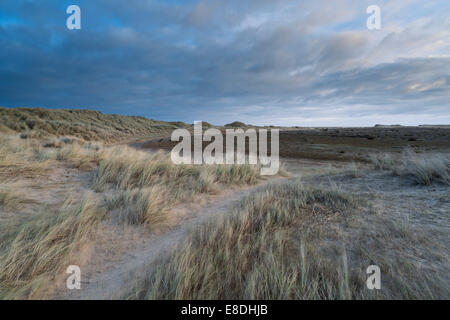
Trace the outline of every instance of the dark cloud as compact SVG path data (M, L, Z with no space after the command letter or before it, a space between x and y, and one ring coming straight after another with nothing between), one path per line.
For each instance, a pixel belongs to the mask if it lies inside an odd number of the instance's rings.
M425 17L413 15L408 21L398 18L402 10L418 10L416 1L405 1L403 6L392 7L387 1L385 6L389 13L381 31L372 32L365 28L365 2L354 4L350 1L321 1L305 3L289 1L121 1L116 0L76 1L82 9L82 30L69 31L65 27L65 7L71 3L48 1L19 1L0 4L0 105L92 108L107 112L143 115L159 119L192 121L200 119L221 123L237 119L256 123L303 124L369 124L398 115L404 115L405 122L412 123L415 115L426 114L427 121L449 122L450 79L449 22L437 23L442 14L439 6Z

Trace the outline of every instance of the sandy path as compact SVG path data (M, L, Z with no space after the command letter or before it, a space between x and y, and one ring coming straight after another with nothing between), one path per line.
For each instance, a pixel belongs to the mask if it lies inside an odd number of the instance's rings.
M95 274L81 279L81 290L65 290L58 295L57 299L112 299L117 292L125 285L125 282L130 276L139 271L165 253L176 247L187 235L190 230L212 216L227 213L244 198L248 195L261 189L269 183L277 183L284 179L280 178L243 190L236 190L224 199L212 204L207 207L191 213L191 218L187 219L181 224L158 236L154 236L142 247L131 252L125 254L120 260L103 267L104 272Z

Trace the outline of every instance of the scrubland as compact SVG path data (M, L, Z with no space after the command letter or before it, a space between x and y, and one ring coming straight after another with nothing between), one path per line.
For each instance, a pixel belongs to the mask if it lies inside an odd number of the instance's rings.
M276 181L268 181L259 175L259 167L244 165L174 165L166 151L155 150L168 144L166 139L174 128L189 126L180 122L169 123L142 118L111 115L85 110L8 109L0 108L0 299L23 299L74 298L73 292L65 289L65 270L69 264L81 265L83 272L82 289L77 291L77 298L161 299L450 299L449 207L450 160L446 142L439 140L449 132L446 128L301 129L280 135L280 152L285 158L291 178L282 173ZM381 290L369 290L366 286L368 265L378 265L381 270ZM117 276L124 277L113 289L100 295L93 287L102 285L102 279L117 280ZM152 149L146 150L130 147L137 141L151 141L142 145ZM206 212L209 219L196 220L191 217ZM113 276L99 277L112 271L104 265L117 269ZM227 201L230 190L234 190L233 201ZM126 275L118 271L127 262Z
M130 139L137 139L141 137L150 138L160 138L169 136L174 129L182 127L188 127L188 125L182 122L167 122L148 119L144 117L134 116L110 115L91 110L79 110L57 109L52 110L41 108L17 108L11 109L0 107L0 132L9 133L20 133L23 137L42 138L68 136L74 136L87 141L101 141L104 143L114 143Z
M286 182L272 185L244 199L233 212L211 220L192 230L190 236L171 253L148 266L129 280L130 286L125 286L116 298L129 299L428 299L449 298L449 279L446 273L447 251L432 235L419 234L425 230L407 225L401 216L387 212L378 212L364 200L334 186L311 186L296 179ZM381 290L369 290L366 286L367 275L366 270L369 265L378 265L382 271ZM428 258L438 264L428 263Z
M139 151L123 145L106 147L99 143L86 142L76 138L35 139L3 134L0 138L0 173L2 180L0 187L1 222L0 229L0 294L7 298L40 296L38 290L53 275L67 266L69 258L87 242L95 239L99 224L106 220L114 220L116 224L142 225L155 230L173 206L182 202L189 202L194 194L213 194L233 185L249 185L257 182L259 175L257 167L227 165L211 167L207 166L173 165L168 154ZM87 173L82 196L71 194L75 191L63 192L55 205L28 197L24 179L39 182L41 191L46 192L45 180L49 173L61 167L76 169L78 174ZM69 183L60 177L60 184Z
M376 169L391 171L393 175L402 176L411 180L418 184L425 185L430 185L436 182L441 184L450 185L450 154L432 152L419 154L410 148L406 148L401 154L391 154L385 153L371 154L370 158Z

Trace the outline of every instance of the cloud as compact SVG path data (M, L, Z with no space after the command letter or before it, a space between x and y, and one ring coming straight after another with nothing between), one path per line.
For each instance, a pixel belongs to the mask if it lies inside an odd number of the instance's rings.
M262 124L307 125L319 124L336 125L369 125L379 122L388 122L394 115L400 115L410 124L424 120L450 122L449 108L450 94L450 22L444 15L449 6L447 1L435 1L431 4L420 1L379 1L382 11L382 30L367 31L365 9L371 1L326 1L304 2L259 0L251 1L180 1L122 1L116 0L78 1L82 11L82 30L70 31L65 28L65 1L18 1L0 4L0 61L0 105L91 108L107 112L142 115L160 119L192 121L199 119L219 123L241 120Z

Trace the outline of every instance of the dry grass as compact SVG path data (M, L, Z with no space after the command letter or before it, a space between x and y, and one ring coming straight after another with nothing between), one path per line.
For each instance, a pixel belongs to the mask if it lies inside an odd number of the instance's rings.
M1 184L0 185L0 208L2 208L7 211L12 211L17 210L20 208L24 198L24 195L18 187L13 184L7 184L3 183Z
M295 180L285 184L276 184L246 199L234 213L202 225L194 231L180 248L151 267L133 288L125 288L121 296L125 298L175 299L413 299L449 297L448 282L434 269L423 265L427 251L425 245L436 247L429 235L411 230L409 222L395 218L368 214L351 195L323 187L307 188ZM201 193L212 194L230 185L255 183L259 178L257 166L173 166L168 156L161 153L150 153L123 146L108 146L71 137L39 139L0 134L0 176L11 181L0 185L0 211L18 211L0 223L0 298L20 298L39 297L50 276L57 274L66 266L73 263L73 254L86 243L96 238L97 227L105 221L134 226L143 225L152 229L158 227L173 206L191 200L193 195ZM92 173L88 187L97 192L80 202L67 201L58 212L42 206L37 214L30 214L20 209L26 199L14 183L24 177L44 176L57 164ZM435 154L424 156L407 151L397 158L384 155L372 157L377 166L411 178L418 183L429 184L437 181L448 184L449 168L448 156ZM369 264L378 264L383 271L382 291L369 291L365 286L365 270ZM350 169L355 178L359 176L359 168L353 163ZM446 250L439 249L435 259L445 261L445 257L437 257Z
M117 216L119 223L124 223L132 225L146 225L150 227L157 225L160 222L164 220L165 215L169 212L170 208L177 200L171 197L168 189L160 185L148 188L127 190L117 192L113 195L106 198L107 207L110 211L119 209L118 216Z
M134 138L139 137L152 137L156 138L170 136L171 131L179 127L185 127L189 126L181 122L173 123L148 119L143 117L115 115L108 115L97 111L87 110L72 110L33 108L19 108L9 109L0 107L0 132L10 133L21 133L23 138L39 138L69 136L75 136L90 141L116 142L130 137Z
M258 168L254 166L244 165L199 166L191 165L174 165L167 154L159 153L151 153L133 150L122 146L110 148L100 153L99 158L101 159L95 176L93 186L96 191L103 191L112 190L112 195L108 197L109 209L120 209L120 221L135 224L145 224L151 227L156 221L160 221L173 206L184 201L190 201L193 195L201 193L208 194L215 194L225 186L249 184L257 183L259 177Z
M226 186L256 183L259 177L259 168L252 166L241 166L233 165L215 166L173 165L168 154L144 152L125 146L108 146L95 142L85 142L77 138L67 137L40 139L29 138L23 139L16 135L0 134L0 176L10 182L0 185L0 211L16 212L10 218L2 218L0 229L0 297L11 298L36 297L48 283L48 277L62 271L62 267L68 265L74 251L79 249L86 242L95 238L95 234L98 224L105 220L111 220L120 224L147 226L151 229L156 228L173 206L183 201L191 201L192 195L200 193L215 193ZM24 177L45 183L46 176L56 166L65 166L92 173L92 181L87 182L92 194L79 203L68 200L58 212L41 203L39 209L34 208L32 213L20 210L26 200L18 186Z
M384 154L372 154L370 157L371 162L375 165L375 168L385 170L391 170L393 174L410 178L413 181L418 184L425 185L430 185L436 182L448 185L450 185L450 154L434 153L419 154L410 149L405 149L400 155Z
M7 178L19 178L26 175L34 175L48 171L55 167L56 162L62 161L74 167L88 169L93 169L98 161L97 154L99 147L97 143L87 143L81 140L66 137L42 140L38 139L22 139L16 135L12 135L0 134L0 174Z
M183 185L197 192L207 192L213 183L234 184L251 184L256 182L259 176L257 167L248 165L226 165L208 166L204 165L200 166L194 165L174 165L167 154L161 153L151 153L140 151L136 151L127 147L115 147L108 149L102 157L95 183L95 187L99 189L103 188L107 184L113 184L122 189L140 188L152 185L162 182L168 184Z
M167 258L150 268L145 278L129 291L124 294L124 298L173 299L297 299L344 298L350 297L348 275L341 260L334 262L326 257L319 257L317 250L312 249L306 239L302 237L308 226L325 223L329 220L346 214L354 205L353 199L336 191L317 189L306 189L296 182L271 186L261 193L251 196L244 201L238 211L231 215L227 215L219 221L213 220L203 225L192 233L184 245Z
M424 255L414 256L409 245L425 241L414 236L409 226L400 221L389 219L372 213L367 217L368 211L361 208L362 202L335 189L305 187L296 180L287 183L270 186L265 190L247 198L235 212L210 221L193 230L188 239L169 255L148 266L141 276L129 280L134 286L122 289L119 297L129 299L424 299L449 298L448 284L443 277L424 264ZM373 264L380 266L382 273L382 290L369 290L366 286L366 268Z
M90 170L98 169L94 186L99 190L111 184L122 189L140 188L150 186L156 183L169 183L186 186L190 184L190 188L198 192L207 192L213 189L213 184L251 184L256 182L259 177L259 167L248 165L217 165L213 166L203 165L176 165L171 162L170 156L161 152L151 152L140 151L130 147L121 145L117 146L105 146L98 142L86 142L68 137L42 141L35 139L22 140L16 136L6 135L0 135L0 166L4 168L14 167L22 169L29 166L42 167L50 161L61 161L77 168Z
M14 298L33 297L38 291L43 283L56 273L69 264L69 260L73 260L71 253L80 248L83 243L92 238L99 223L104 216L106 212L93 197L87 197L80 204L74 205L69 199L59 212L42 211L40 214L29 216L18 215L4 223L0 227L0 295L4 298Z

